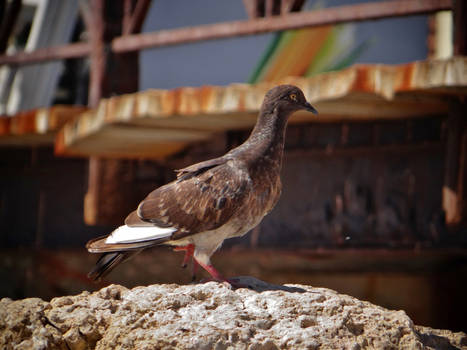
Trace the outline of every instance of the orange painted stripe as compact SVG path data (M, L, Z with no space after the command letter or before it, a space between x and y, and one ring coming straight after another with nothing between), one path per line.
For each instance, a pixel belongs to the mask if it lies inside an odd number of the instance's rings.
M271 62L263 75L262 81L274 81L279 80L287 76L300 76L304 74L310 63L321 48L331 31L333 26L323 26L325 27L303 29L297 30L294 36L277 54L272 57Z

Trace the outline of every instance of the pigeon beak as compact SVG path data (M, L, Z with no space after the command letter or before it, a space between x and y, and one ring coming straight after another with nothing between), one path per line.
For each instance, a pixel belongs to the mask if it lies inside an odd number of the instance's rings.
M305 102L303 105L305 110L306 110L315 114L318 114L318 112L309 102Z

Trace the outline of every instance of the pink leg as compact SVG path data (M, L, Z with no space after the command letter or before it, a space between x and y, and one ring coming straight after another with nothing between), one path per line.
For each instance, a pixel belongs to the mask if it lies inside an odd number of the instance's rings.
M185 255L182 264L182 268L186 268L191 258L192 262L192 280L193 282L196 278L196 273L198 269L198 265L197 261L193 258L194 248L195 248L193 244L190 244L186 246L175 247L173 251L185 251Z
M179 246L174 248L173 250L176 251L185 251L185 255L182 263L182 267L185 268L186 268L189 261L189 260L193 258L194 249L194 245L192 244L190 244L186 246Z
M211 276L213 280L223 282L227 281L214 267L212 264L204 264L198 261L197 262L198 264L208 272Z
M237 282L231 279L227 279L220 274L214 267L212 264L204 264L198 261L193 256L193 260L195 261L210 274L212 278L211 280L219 282L227 283L233 287L234 288L250 288L250 286Z
M174 248L174 251L185 251L185 255L183 260L182 267L185 268L190 260L192 260L192 281L195 281L198 268L200 266L208 272L211 276L213 281L225 282L236 288L248 288L250 287L234 281L227 279L220 274L214 267L212 264L205 264L197 261L193 254L194 254L195 245L191 244L185 246L179 246Z

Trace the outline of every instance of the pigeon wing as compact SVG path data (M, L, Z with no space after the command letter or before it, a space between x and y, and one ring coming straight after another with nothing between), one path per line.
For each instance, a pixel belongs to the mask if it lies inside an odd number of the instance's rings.
M172 239L179 239L190 235L215 229L225 224L241 206L245 205L252 190L251 180L247 170L230 160L219 165L210 165L185 172L183 176L177 180L153 191L140 204L137 211L138 217L143 221L152 223L160 227L173 227L177 229L172 235Z
M224 156L222 157L216 158L201 162L191 165L185 168L175 170L177 177L178 181L182 181L194 176L197 176L213 168L226 163L228 160L228 158Z

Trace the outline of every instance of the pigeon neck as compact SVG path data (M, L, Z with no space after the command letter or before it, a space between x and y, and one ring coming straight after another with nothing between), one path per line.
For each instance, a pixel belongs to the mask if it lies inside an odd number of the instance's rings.
M285 133L288 119L288 115L282 115L276 109L270 113L266 112L260 113L258 120L249 138L244 144L244 148L246 155L255 158L261 157L268 159L277 160L281 162L284 145Z

